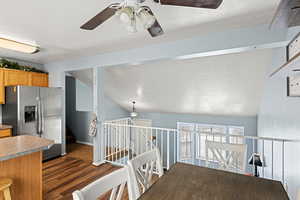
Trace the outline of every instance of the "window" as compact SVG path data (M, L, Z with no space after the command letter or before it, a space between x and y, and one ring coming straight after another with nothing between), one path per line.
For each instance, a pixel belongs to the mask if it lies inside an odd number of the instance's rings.
M186 161L193 159L193 137L194 125L192 124L185 124L181 123L180 128L179 141L180 151L179 155L180 155L181 160Z
M196 158L198 159L205 160L206 158L206 140L210 141L221 142L226 143L226 134L227 130L226 126L212 125L199 124L195 124L196 128L196 150L197 150L196 154ZM209 160L214 160L212 152L208 152L208 156Z
M238 137L240 136L244 136L244 127L230 126L229 128L228 126L228 131L229 135L235 135L233 136L229 136L229 143L236 144L244 144L244 140L243 137Z
M179 156L180 160L184 161L196 159L202 160L206 160L206 140L211 141L227 143L236 144L244 144L244 138L239 136L244 136L244 127L236 126L217 125L205 124L188 123L184 123L178 122L179 138L179 151L180 149ZM214 155L209 151L208 156L208 160L214 161ZM226 154L225 150L223 154ZM195 151L195 155L193 154Z

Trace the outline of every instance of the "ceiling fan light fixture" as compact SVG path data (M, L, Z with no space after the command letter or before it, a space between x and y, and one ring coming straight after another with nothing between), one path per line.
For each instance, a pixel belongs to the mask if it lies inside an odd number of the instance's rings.
M136 112L135 105L136 102L134 101L131 103L133 104L132 108L132 112L130 114L131 117L133 118L138 116L138 113Z
M142 23L145 29L147 29L153 26L156 20L156 18L151 14L150 13L147 8L143 7L138 11L137 15Z
M117 12L117 15L121 23L124 24L127 30L132 33L137 32L136 26L135 13L134 8L129 6L125 7L124 7Z
M137 117L139 115L135 112L131 112L130 115L132 117Z
M126 28L128 32L132 33L136 33L137 31L136 25L136 21L135 18L133 18L130 23L126 25Z

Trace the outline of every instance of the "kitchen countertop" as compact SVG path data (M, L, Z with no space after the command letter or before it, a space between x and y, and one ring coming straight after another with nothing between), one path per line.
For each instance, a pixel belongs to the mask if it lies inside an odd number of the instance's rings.
M54 143L54 141L34 136L23 135L19 136L11 137L0 139L0 161L2 161L14 158L25 155L44 150L49 149Z
M0 130L11 129L14 127L10 125L8 125L0 124Z

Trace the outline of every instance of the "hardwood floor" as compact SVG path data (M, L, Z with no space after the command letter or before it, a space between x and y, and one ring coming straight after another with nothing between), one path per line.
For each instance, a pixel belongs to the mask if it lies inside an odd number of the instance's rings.
M92 161L93 159L93 150L92 146L76 143L72 143L74 144L67 144L67 155L68 157L72 157L77 158L83 160Z
M81 145L75 144L70 148L75 148L70 153L63 157L59 158L43 163L43 200L72 200L72 192L78 189L80 189L103 176L108 174L120 168L109 164L104 164L98 167L92 166L92 148L86 145ZM127 200L127 192L124 192L123 200ZM107 199L108 194L98 199Z

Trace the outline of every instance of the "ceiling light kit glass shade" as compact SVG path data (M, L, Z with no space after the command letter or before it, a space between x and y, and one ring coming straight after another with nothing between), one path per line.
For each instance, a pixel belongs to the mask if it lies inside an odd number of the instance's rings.
M133 104L132 111L130 114L131 117L134 118L138 116L138 113L136 112L135 105L136 102L134 101L131 103Z
M129 32L133 33L137 32L136 25L135 12L133 7L130 7L128 6L121 9L117 12L117 15L122 24L124 24L126 28Z
M149 10L148 10L144 7L142 7L138 10L137 15L144 26L145 29L147 29L151 27L152 27L156 20L154 16L151 14L150 14Z
M7 49L24 53L33 54L39 52L39 48L36 46L31 45L16 41L4 38L0 38L0 48L4 48Z
M153 26L156 20L156 18L150 13L150 9L146 9L148 8L145 6L136 8L131 6L126 6L117 11L117 15L122 24L124 24L127 30L132 33L137 32L136 24L137 18L142 23L144 28L147 29L148 29Z

